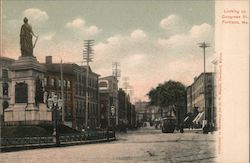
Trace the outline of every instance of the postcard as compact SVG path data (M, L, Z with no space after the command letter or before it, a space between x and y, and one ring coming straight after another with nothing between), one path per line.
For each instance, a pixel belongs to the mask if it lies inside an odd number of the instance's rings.
M0 92L1 162L35 163L54 162L112 162L116 163L129 162L192 162L245 163L249 162L249 1L223 0L208 1L186 0L158 0L95 0L1 0L1 19Z

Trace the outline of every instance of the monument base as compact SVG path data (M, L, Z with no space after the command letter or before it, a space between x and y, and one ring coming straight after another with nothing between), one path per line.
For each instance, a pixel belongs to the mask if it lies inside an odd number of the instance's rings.
M42 81L44 77L45 67L39 63L35 57L30 56L28 57L21 57L10 66L11 73L10 96L10 103L9 107L4 112L4 119L5 123L16 123L20 124L21 123L38 124L46 122L52 122L52 113L47 110L47 106L43 103L41 101L37 101L37 80Z
M40 104L37 106L36 106L32 104L27 104L23 103L21 104L16 104L12 107L7 108L5 111L4 119L5 123L14 124L38 124L51 123L52 119L52 113L51 111L47 111L47 106L44 104Z

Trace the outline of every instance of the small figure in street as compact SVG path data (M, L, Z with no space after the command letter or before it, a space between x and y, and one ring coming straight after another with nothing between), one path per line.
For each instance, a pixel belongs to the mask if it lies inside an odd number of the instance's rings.
M208 134L209 130L209 125L207 123L203 128L203 134Z
M180 133L184 133L183 124L180 124Z

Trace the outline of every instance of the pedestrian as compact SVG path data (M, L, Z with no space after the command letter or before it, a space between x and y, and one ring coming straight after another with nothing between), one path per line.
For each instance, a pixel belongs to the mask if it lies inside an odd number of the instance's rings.
M183 124L181 124L180 127L180 133L184 133Z

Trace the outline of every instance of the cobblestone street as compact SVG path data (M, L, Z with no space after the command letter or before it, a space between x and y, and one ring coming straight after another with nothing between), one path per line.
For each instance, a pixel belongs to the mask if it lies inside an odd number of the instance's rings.
M174 162L215 162L215 135L209 134L205 135L194 130L186 130L183 134L176 132L173 134L165 134L151 127L147 127L134 131L130 131L126 134L117 133L117 141L107 143L93 144L63 147L56 148L38 149L5 153L1 153L1 162L6 163L6 162L29 163L51 163L58 162L63 163L92 162L90 163L97 162L119 163L126 162L155 162L159 163Z

